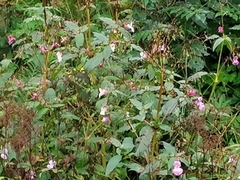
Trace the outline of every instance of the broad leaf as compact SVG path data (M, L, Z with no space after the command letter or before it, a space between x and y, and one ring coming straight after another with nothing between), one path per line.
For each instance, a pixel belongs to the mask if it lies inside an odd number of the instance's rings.
M116 155L112 157L109 161L107 165L105 175L108 176L117 166L121 160L122 158L122 156L118 155Z

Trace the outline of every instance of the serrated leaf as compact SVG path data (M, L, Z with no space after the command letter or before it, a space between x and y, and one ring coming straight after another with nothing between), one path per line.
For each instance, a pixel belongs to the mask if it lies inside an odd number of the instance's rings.
M110 26L115 27L117 27L116 22L109 18L103 17L99 17L99 19Z
M83 46L84 40L84 35L81 33L77 34L75 37L76 47L79 48Z
M148 72L148 77L150 81L155 77L155 71L152 65L150 63L148 66L148 70L147 74Z
M100 64L103 60L103 58L104 58L102 53L97 53L95 56L87 61L84 67L87 71L91 71L92 70Z
M138 51L143 52L144 51L141 47L134 44L131 44L131 48L132 48Z
M54 89L52 88L48 88L46 92L45 93L45 99L48 101L54 101L56 98L56 93Z
M77 116L68 111L67 111L63 112L63 114L61 116L62 119L77 120L79 120L81 119Z
M204 67L205 66L205 62L200 58L196 57L197 58L193 58L189 60L188 65L190 69L193 69L197 71L201 71Z
M112 157L108 162L106 169L105 175L108 176L117 166L121 160L122 158L122 156L118 155L116 155Z
M37 120L41 119L44 115L48 113L49 109L48 108L44 108L39 111L37 113L35 117L35 120Z
M131 137L125 137L127 138L123 138L125 139L123 140L121 148L126 150L130 152L131 152L134 147L133 140Z
M165 82L164 85L166 91L170 91L174 88L174 84L171 82Z
M73 31L77 31L81 28L75 23L70 21L66 21L64 22L65 26L69 29L67 30Z
M167 153L172 154L176 154L176 152L175 147L174 147L170 144L166 142L162 141L164 142L162 142L164 147L167 152Z
M142 103L135 99L129 99L132 104L139 110L141 110L143 108Z
M228 29L235 30L240 30L240 25L236 25L230 28Z
M215 51L215 49L225 40L221 37L217 39L214 43L213 47L213 51Z
M103 43L107 43L108 42L108 38L104 35L96 32L93 32L94 36Z
M188 81L195 81L199 79L203 76L208 74L209 73L202 71L204 72L198 72L188 78Z
M116 147L120 147L121 145L120 141L115 138L111 138L111 144L112 144Z
M162 108L162 111L163 115L168 115L172 113L175 109L177 107L179 98L173 98L175 99L170 99L170 100L166 102Z

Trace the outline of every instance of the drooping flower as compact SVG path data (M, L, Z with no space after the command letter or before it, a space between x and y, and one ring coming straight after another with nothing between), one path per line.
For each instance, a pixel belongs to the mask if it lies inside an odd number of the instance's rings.
M224 30L222 26L219 26L218 29L218 33L222 33L221 34L225 31Z
M17 80L16 83L17 86L21 86L22 85L22 81L21 80Z
M193 89L189 89L187 92L188 96L191 97L192 97L197 95L197 90Z
M200 111L204 111L205 109L205 104L203 102L203 98L202 97L198 97L197 101L196 99L194 103Z
M42 53L46 53L47 51L46 47L44 46L46 45L41 45L40 44L39 49Z
M228 160L228 164L231 163L236 163L237 162L235 158L231 156L230 156Z
M113 43L112 44L111 42L110 47L113 53L114 52L115 52L116 45Z
M7 148L3 148L1 155L0 155L3 160L6 160L8 157L8 149Z
M50 160L48 163L47 168L50 170L54 168L55 168L56 164L56 162L54 160Z
M107 94L108 92L108 90L106 89L99 88L99 98Z
M181 162L177 160L178 161L174 161L173 166L174 168L178 168L181 167Z
M101 115L105 116L107 112L107 108L108 107L105 106L101 107L100 115Z
M131 90L136 91L137 91L137 86L133 86L132 85Z
M38 94L37 93L33 93L31 97L32 97L33 100L37 100L38 98Z
M239 65L238 56L234 56L233 59L232 64L235 66Z
M126 30L129 30L134 33L134 31L133 22L131 21L132 22L128 23L124 26Z
M56 54L57 58L57 62L59 62L59 64L62 60L63 56L62 52L58 51Z
M8 38L8 44L11 45L16 41L16 38L14 36L10 35L6 38Z
M111 122L109 117L103 117L102 122L102 123L109 124Z
M148 57L147 53L143 52L140 52L140 55L141 59L145 59L145 61Z

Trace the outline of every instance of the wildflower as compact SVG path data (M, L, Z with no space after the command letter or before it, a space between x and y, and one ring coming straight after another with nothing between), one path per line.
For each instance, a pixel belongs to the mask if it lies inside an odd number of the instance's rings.
M200 111L204 111L205 107L205 104L203 102L203 98L202 97L198 97L197 101L196 99L194 103Z
M59 62L59 64L62 60L62 56L63 56L62 52L59 51L56 53L57 57L57 62Z
M28 175L29 179L34 179L36 176L35 172L31 170L32 171L29 171Z
M140 52L141 59L147 59L148 57L148 55L144 52Z
M108 90L100 88L99 89L99 98L107 94L108 92Z
M126 30L129 30L134 33L134 31L133 22L131 20L131 22L127 24L124 26Z
M193 89L189 89L187 92L188 96L192 97L197 95L197 90Z
M221 34L225 31L224 30L222 26L219 26L218 29L218 33L222 33Z
M102 116L106 115L107 109L107 107L105 106L103 107L101 107L100 115L104 115Z
M44 46L46 45L40 45L39 48L42 53L46 53L47 51L46 47Z
M183 173L183 169L181 167L181 162L179 161L175 161L173 164L173 168L172 172L175 176L179 176Z
M65 43L67 41L67 37L61 37L61 43Z
M111 122L109 117L103 117L102 122L102 123L109 124Z
M132 86L131 89L132 90L136 91L137 89L137 87L136 86Z
M21 86L22 85L22 81L21 80L17 80L16 84L17 86Z
M16 38L14 36L10 35L6 38L8 38L8 44L11 45L16 41Z
M151 53L155 54L153 53L157 52L159 53L162 52L166 52L167 49L165 44L158 46L157 44L153 44L152 47Z
M61 45L58 44L58 42L53 42L51 46L51 49L53 49Z
M233 59L232 64L235 66L239 65L238 56L234 56Z
M230 156L228 160L228 164L231 163L236 163L237 162L236 159L231 156Z
M39 99L38 98L38 94L37 93L33 93L32 95L32 99L35 100Z
M1 155L0 155L3 160L6 160L8 157L8 149L7 148L3 148Z
M113 43L112 44L111 42L110 47L113 53L114 52L115 52L116 45Z
M89 54L90 51L88 47L85 48L85 53L88 54Z
M54 168L55 168L56 164L57 163L53 160L50 160L47 166L48 169L50 170Z

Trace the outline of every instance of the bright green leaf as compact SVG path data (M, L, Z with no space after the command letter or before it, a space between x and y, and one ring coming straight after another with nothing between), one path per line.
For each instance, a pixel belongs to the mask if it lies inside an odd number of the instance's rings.
M112 157L109 161L107 165L105 175L108 176L117 166L121 160L122 158L122 156L118 155L116 155Z
M84 40L84 35L81 33L77 34L75 37L76 47L79 48L83 46Z

